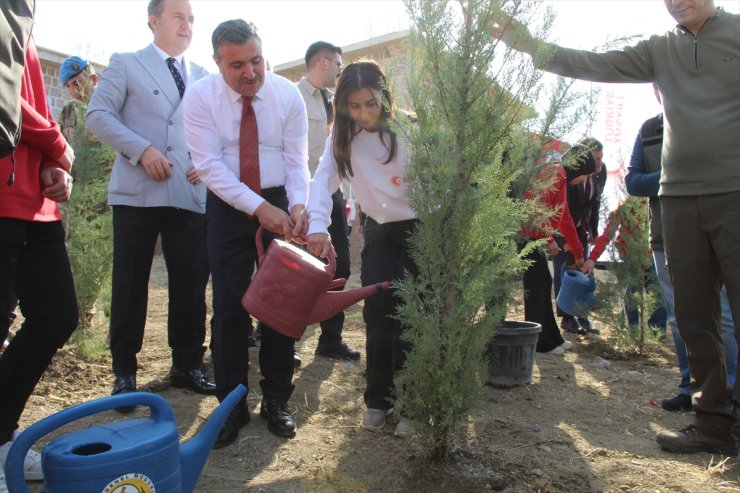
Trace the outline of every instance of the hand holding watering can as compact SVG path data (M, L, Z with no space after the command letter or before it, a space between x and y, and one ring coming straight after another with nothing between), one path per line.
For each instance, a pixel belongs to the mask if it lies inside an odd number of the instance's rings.
M342 291L328 291L346 284L346 279L334 279L336 267L336 256L330 254L328 258L329 262L325 264L312 255L282 240L273 240L265 253L262 238L265 230L260 226L256 236L256 243L259 267L242 299L242 307L253 316L279 333L295 338L301 338L308 325L328 319L355 303L390 287L388 282Z

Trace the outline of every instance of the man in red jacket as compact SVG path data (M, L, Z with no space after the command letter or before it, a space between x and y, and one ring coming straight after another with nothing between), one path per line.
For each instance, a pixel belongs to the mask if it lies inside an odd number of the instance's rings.
M7 491L3 466L12 442L17 434L18 423L27 401L57 350L62 347L76 327L78 318L76 298L71 270L64 241L64 234L58 202L67 202L71 192L72 179L69 173L75 156L51 116L47 102L40 63L32 42L27 49L21 92L22 118L21 137L13 154L0 160L0 293L0 340L6 340L9 328L9 316L14 294L18 298L24 321L10 344L0 357L0 484L0 491ZM40 455L32 451L25 457L24 470L27 480L42 480Z

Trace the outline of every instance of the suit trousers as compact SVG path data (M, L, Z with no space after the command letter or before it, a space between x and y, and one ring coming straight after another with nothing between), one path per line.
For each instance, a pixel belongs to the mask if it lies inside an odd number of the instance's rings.
M393 290L381 292L365 300L363 310L363 316L366 327L367 387L363 397L368 408L387 409L393 407L392 401L394 390L393 373L402 368L409 345L401 339L403 326L394 316L396 307L402 302ZM362 249L361 280L363 286L371 285L380 282L401 279L407 274L416 275L418 271L410 255L409 237L418 221L410 220L380 224L368 216L364 229L364 245Z
M61 221L49 222L35 222L0 217L0 341L4 341L8 334L10 319L10 310L15 306L13 301L17 295L24 320L8 348L0 355L0 444L10 440L10 434L18 427L18 422L27 401L57 350L63 346L77 326L78 316L77 303L72 274L64 241L65 233Z
M527 260L532 262L523 275L524 302L525 320L541 324L541 331L539 335L536 348L537 352L547 352L552 350L564 343L563 339L554 316L551 295L552 279L545 253L540 249L536 249L528 255Z
M221 401L240 383L248 387L249 357L247 339L252 323L250 315L241 307L241 300L251 281L258 258L255 240L259 222L227 204L209 190L207 197L208 235L208 250L212 276L213 299L212 348L217 396ZM260 386L265 399L276 398L286 403L294 390L292 382L294 367L293 358L295 339L285 336L260 323L261 337L259 356L261 379ZM271 204L287 212L289 200L283 187L262 190L262 196ZM276 235L266 232L263 236L265 249Z
M113 207L113 261L110 339L114 373L118 376L135 374L137 369L137 355L142 347L147 312L148 286L157 237L161 235L161 246L168 273L168 343L171 348L173 365L184 372L201 367L204 350L206 310L205 293L208 277L208 265L205 245L205 215L171 207L135 207L118 205Z
M740 191L720 194L678 197L661 197L663 235L668 268L674 290L674 310L680 334L685 342L692 379L693 408L695 412L695 426L706 433L727 440L731 435L740 440L740 429L732 401L740 402L740 387L736 379L733 393L727 386L727 370L721 325L720 289L724 282L735 323L735 339L738 335L737 321L740 314L740 211Z
M332 196L333 205L331 213L331 223L328 230L331 236L333 245L336 252L336 266L335 279L341 278L348 279L351 273L350 269L349 232L347 220L346 207L343 195L341 190L337 190ZM320 323L321 330L321 334L319 338L319 344L332 344L342 342L342 333L345 315L343 310L333 317ZM343 290L344 286L336 289Z

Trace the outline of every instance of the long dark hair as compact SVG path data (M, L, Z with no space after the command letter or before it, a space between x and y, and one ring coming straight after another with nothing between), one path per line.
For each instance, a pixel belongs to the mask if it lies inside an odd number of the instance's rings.
M378 64L373 60L365 59L348 64L342 72L338 81L334 99L336 115L333 128L333 154L338 166L338 173L343 179L353 175L351 163L351 143L354 137L360 130L355 124L348 111L348 97L356 91L363 89L369 89L379 92L381 108L378 135L388 152L387 158L382 164L387 164L395 159L397 151L397 141L396 134L389 128L389 122L394 116L395 108L389 89L388 79Z

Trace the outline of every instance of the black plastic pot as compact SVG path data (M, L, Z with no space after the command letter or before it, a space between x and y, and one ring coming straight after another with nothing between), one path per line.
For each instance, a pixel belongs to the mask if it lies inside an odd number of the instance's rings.
M487 354L489 360L487 383L496 387L507 388L529 384L531 380L538 336L541 330L541 325L533 322L505 320L498 329L494 337L489 344Z

